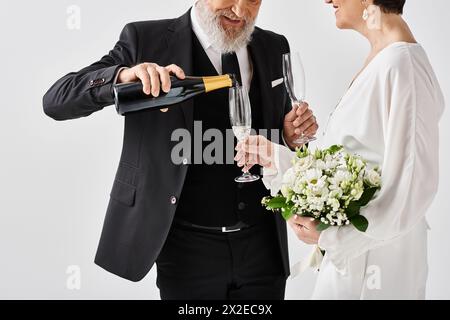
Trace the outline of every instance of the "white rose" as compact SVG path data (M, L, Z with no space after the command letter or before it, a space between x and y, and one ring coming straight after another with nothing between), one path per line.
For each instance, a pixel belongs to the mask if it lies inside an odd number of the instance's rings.
M325 158L325 170L332 171L336 170L339 165L340 165L339 158L333 157L329 155L328 154Z
M310 155L303 158L300 158L296 160L294 167L295 172L303 172L309 169L313 165L314 161L314 157L311 155Z
M366 183L373 187L377 187L381 186L381 175L376 170L372 169L368 171L366 171L365 176L364 178Z
M291 184L291 185L295 182L296 178L296 175L293 169L291 168L289 168L285 173L283 176L283 183L287 184Z
M327 163L320 159L318 160L316 160L315 166L317 169L324 170L328 169L327 167Z

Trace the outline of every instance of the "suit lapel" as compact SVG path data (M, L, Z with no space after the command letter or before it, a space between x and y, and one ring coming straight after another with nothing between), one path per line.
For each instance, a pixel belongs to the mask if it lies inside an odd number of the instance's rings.
M256 28L249 46L254 69L258 74L261 93L262 107L255 106L260 109L256 112L262 112L263 128L267 129L271 129L278 126L277 118L279 113L275 108L273 98L271 85L271 76L273 73L271 68L270 57L266 54L270 52L263 41L261 31Z
M184 71L186 75L191 75L193 71L192 40L192 31L190 15L190 9L186 14L175 20L173 24L168 29L167 35L166 40L167 38L168 56L170 59L169 64L173 63L181 67ZM180 107L184 115L186 127L192 135L194 119L193 112L194 114L194 104L191 98L190 100L183 102Z

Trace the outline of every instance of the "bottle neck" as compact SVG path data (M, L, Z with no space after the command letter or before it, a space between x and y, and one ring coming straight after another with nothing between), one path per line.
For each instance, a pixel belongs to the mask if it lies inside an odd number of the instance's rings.
M203 81L205 88L205 92L207 93L216 90L224 88L230 88L234 85L231 77L227 74L228 75L217 76L207 77L203 77Z

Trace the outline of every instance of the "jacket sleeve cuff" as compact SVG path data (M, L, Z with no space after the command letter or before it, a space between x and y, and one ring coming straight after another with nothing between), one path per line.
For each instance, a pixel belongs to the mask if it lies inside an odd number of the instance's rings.
M90 74L87 85L87 91L93 91L98 103L106 105L110 105L114 104L114 97L113 86L117 80L117 76L120 70L126 66L120 65L113 66L102 69Z

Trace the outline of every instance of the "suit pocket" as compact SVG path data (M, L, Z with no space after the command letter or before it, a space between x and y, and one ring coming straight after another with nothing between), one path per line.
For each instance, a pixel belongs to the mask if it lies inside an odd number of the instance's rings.
M271 87L274 88L275 88L281 85L282 84L284 84L284 78L278 78L280 79L273 80L271 83Z
M115 180L117 180L123 183L128 184L132 186L136 186L137 182L137 172L138 168L136 168L123 162L120 162L115 178Z
M130 207L134 206L136 193L136 189L134 186L121 182L122 181L115 180L110 194L111 198L112 198L117 201L126 206Z

